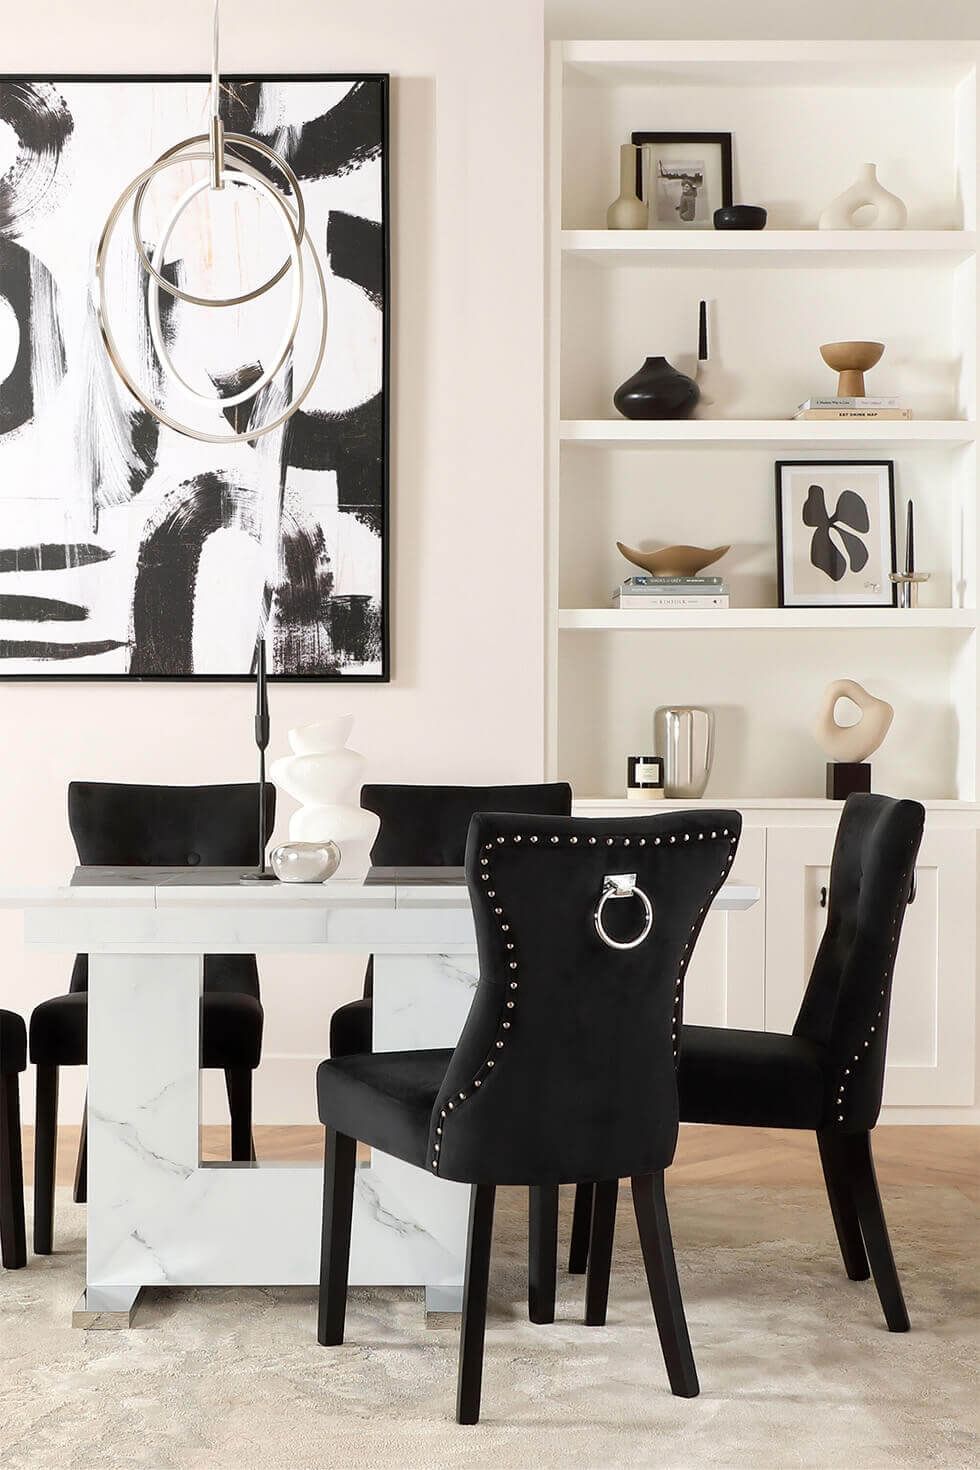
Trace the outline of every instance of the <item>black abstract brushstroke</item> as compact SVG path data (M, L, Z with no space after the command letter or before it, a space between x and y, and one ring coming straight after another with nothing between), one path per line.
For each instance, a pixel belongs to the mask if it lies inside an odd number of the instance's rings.
M89 610L81 605L60 600L33 596L0 594L0 619L13 621L60 622L86 621L89 616Z
M115 553L97 545L86 543L41 543L36 545L16 548L0 548L0 573L15 572L40 572L73 569L109 560Z
M380 606L368 595L342 595L331 598L327 613L330 636L335 655L344 663L363 663L380 662L382 655L382 624Z
M244 364L240 368L224 373L208 373L220 399L234 396L250 387L261 377L264 370L260 361ZM242 403L223 410L225 417L235 433L244 432L248 427L257 404L255 399L248 399Z
M53 277L45 264L33 253L29 259L31 318L31 379L35 416L59 389L67 369L67 360L60 320L58 291Z
M254 81L231 81L222 79L219 109L226 131L250 135L255 134L256 120L259 114L262 98L262 83ZM250 161L256 155L250 155Z
M0 435L12 432L22 427L33 418L36 408L34 385L33 362L35 336L43 329L54 334L54 340L47 340L43 348L48 360L47 376L53 383L64 375L66 364L62 335L57 313L57 292L46 266L15 241L0 237L0 291L9 303L16 319L19 335L17 354L11 371L0 386ZM44 299L39 312L35 311L34 282L44 282Z
M0 659L16 659L46 661L60 661L86 658L127 647L125 643L112 640L103 640L84 643L51 643L44 641L30 641L0 640Z
M378 222L333 209L329 215L327 233L327 251L333 275L350 281L360 287L379 310L384 307L384 239L382 225Z
M321 527L294 526L283 529L281 545L282 580L276 590L275 665L277 671L294 676L314 674L325 676L339 672L331 651L331 641L325 619L328 615L334 580Z
M381 154L383 121L381 85L374 81L356 83L330 111L297 127L280 128L264 135L256 134L261 140L281 153L301 181L340 177L350 173Z
M137 409L130 412L130 433L133 456L129 478L129 488L133 499L141 492L156 468L160 431L160 421L145 409Z
M162 289L159 294L161 335L168 348L173 348L175 344L175 314L178 300L168 292ZM160 269L160 275L170 284L176 287L183 287L184 271L183 262L179 259L163 263ZM155 247L144 242L148 256L152 260Z
M383 398L380 393L356 407L338 413L300 410L287 422L283 448L284 462L291 467L308 470L335 471L338 484L338 507L380 535L382 531L383 494Z
M15 159L0 181L0 235L21 236L56 201L52 194L64 149L73 131L74 122L65 100L50 83L8 81L0 85L0 119L8 123L17 136L18 146Z
M205 472L180 485L163 503L160 516L147 526L138 556L133 601L131 676L189 676L193 671L193 620L198 571L205 540L217 530L237 528L258 539L254 515L255 495L218 472Z

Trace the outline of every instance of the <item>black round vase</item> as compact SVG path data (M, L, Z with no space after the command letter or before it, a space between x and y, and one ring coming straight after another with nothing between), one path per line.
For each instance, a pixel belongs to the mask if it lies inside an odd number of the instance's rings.
M639 371L630 378L615 392L613 401L618 411L626 418L636 420L684 419L690 416L700 397L700 391L696 382L678 371L663 357L649 357Z

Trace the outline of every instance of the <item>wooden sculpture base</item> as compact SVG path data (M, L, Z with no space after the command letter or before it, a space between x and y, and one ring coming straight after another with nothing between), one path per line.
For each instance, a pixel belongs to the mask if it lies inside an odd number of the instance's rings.
M869 793L871 789L871 764L867 762L828 762L826 768L826 797L831 800L844 800L853 793Z

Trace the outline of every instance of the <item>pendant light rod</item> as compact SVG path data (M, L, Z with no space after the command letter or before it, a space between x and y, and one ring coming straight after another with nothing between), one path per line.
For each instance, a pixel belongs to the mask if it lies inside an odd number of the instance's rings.
M212 54L210 139L211 149L211 188L221 191L224 187L223 171L224 151L224 129L220 114L220 68L219 63L220 41L220 0L215 0L213 11Z

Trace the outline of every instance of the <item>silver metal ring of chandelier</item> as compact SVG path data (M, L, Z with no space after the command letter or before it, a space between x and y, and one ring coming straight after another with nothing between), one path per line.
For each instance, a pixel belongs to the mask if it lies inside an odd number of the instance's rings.
M211 154L206 152L186 153L181 151L185 145L180 145L133 179L119 197L109 214L97 247L95 272L98 289L97 316L104 345L115 370L136 401L166 427L201 442L217 444L233 444L250 442L276 431L286 423L303 403L313 388L325 355L329 316L325 280L317 253L304 228L298 244L307 246L314 268L320 295L321 315L321 333L313 367L300 392L295 395L288 408L268 424L249 428L243 432L232 434L217 434L184 424L155 404L141 388L127 368L113 331L107 302L106 269L108 250L123 210L140 189L165 168L184 162L212 162ZM276 190L277 199L298 234L298 221L294 222L286 205ZM216 305L213 300L198 302L177 292L191 304ZM236 171L239 160L228 160L229 170ZM242 303L266 292L264 291L241 297ZM175 295L169 283L161 280L161 285ZM151 268L151 275L160 281L159 273ZM215 399L216 406L221 407L224 400ZM240 304L236 300L222 305Z
M147 308L151 339L159 361L166 373L194 397L208 403L219 401L222 410L241 405L255 398L279 372L295 342L303 307L304 273L302 258L302 242L294 239L292 214L276 188L257 170L239 160L232 169L225 168L227 182L255 188L271 196L279 209L290 241L292 281L292 296L289 322L279 341L271 365L243 390L235 395L220 398L212 391L202 391L189 382L177 367L163 333L160 310L160 292L155 276L147 280ZM187 206L201 193L212 188L211 178L203 178L194 183L180 198L171 213L154 253L154 264L162 264L174 229Z
M199 158L200 154L187 154L185 150L210 143L209 135L203 134L182 141L164 152L147 171L142 183L137 187L133 208L133 232L135 247L144 269L158 286L176 299L191 305L220 308L243 305L264 295L283 279L292 263L288 257L277 272L261 286L235 297L215 298L198 296L183 290L163 277L156 269L144 245L141 227L142 206L146 191L156 174L185 161ZM298 213L293 228L297 244L301 245L306 228L305 201L296 175L286 161L269 146L244 134L228 133L224 135L225 144L234 143L251 150L272 162L282 173L288 184ZM225 158L223 167L233 169L242 160ZM205 156L211 162L211 153Z

